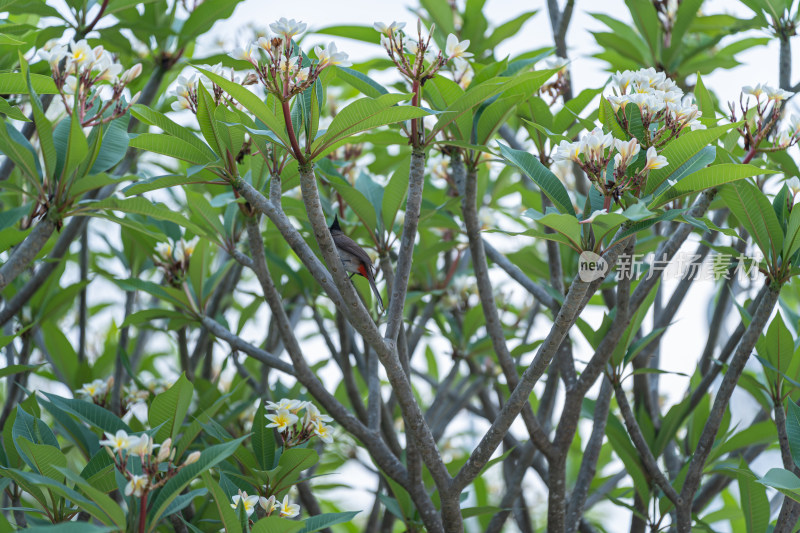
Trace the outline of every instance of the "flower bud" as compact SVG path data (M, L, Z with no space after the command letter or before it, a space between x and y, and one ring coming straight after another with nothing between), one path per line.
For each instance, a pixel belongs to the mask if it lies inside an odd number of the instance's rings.
M138 63L132 67L124 72L120 78L121 83L126 84L130 83L132 81L140 75L142 71L142 67L141 63Z
M131 105L135 104L138 100L141 94L141 91L139 91L131 98L130 105Z
M201 453L202 452L196 451L194 451L187 457L183 464L183 466L187 466L192 464L198 461L200 457Z
M158 453L157 458L157 462L163 462L169 458L171 451L171 447L172 439L168 437L161 446Z

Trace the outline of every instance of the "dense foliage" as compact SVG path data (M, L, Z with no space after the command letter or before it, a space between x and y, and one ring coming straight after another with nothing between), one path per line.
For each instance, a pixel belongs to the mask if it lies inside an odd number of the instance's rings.
M68 0L57 9L43 0L0 0L0 344L5 356L0 455L1 531L242 531L286 533L324 531L696 531L791 532L800 521L800 290L800 226L798 152L800 117L792 114L791 44L800 16L795 0L741 0L744 17L706 12L702 0L625 0L629 14L591 14L609 30L592 33L611 77L587 89L572 84L567 38L575 0L490 25L482 1L419 0L414 26L399 22L313 28L288 18L242 30L239 47L196 45L216 21L231 16L238 2L227 0ZM739 65L736 55L777 41L779 79L743 87L738 102L722 102L702 76ZM530 26L553 32L553 46L500 58L497 47ZM706 300L708 325L680 324L682 303ZM345 49L354 39L372 44L380 57L354 64ZM680 353L664 339L677 329L695 340L693 353ZM341 243L363 246L370 258L352 266ZM677 360L692 370L666 382Z

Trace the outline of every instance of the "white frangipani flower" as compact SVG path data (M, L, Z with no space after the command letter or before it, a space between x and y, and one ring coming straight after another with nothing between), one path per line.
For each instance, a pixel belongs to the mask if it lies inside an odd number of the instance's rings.
M450 59L459 58L464 58L473 57L472 53L466 51L469 46L470 42L469 40L459 41L457 36L452 33L448 35L446 43L445 52L446 57Z
M148 478L144 475L133 475L126 486L124 491L126 496L134 495L136 497L141 497L148 483Z
M330 65L346 67L353 64L348 59L348 53L338 51L338 50L334 42L330 42L325 49L319 46L315 47L315 52L318 58L319 64L324 67Z
M404 28L406 24L405 22L399 22L393 21L391 24L387 25L381 22L375 22L373 25L376 31L377 31L384 35L389 36L394 33L398 32Z
M305 406L305 402L299 400L286 398L282 398L277 402L272 402L268 401L265 403L265 407L270 410L287 410L295 413L301 409Z
M274 414L268 414L264 416L271 422L265 426L267 428L276 427L279 433L285 432L289 427L294 425L298 420L298 416L286 409L280 409Z
M286 518L292 518L298 515L300 511L299 505L289 503L289 498L288 493L284 498L280 506L280 516Z
M168 261L173 261L173 246L168 242L162 242L156 244L155 251L158 256L162 259ZM173 103L173 108L175 111L175 103Z
M742 93L746 95L750 95L755 96L757 100L763 95L765 94L768 87L759 83L755 86L746 86L742 87Z
M267 52L271 51L272 47L272 43L270 38L266 37L259 37L256 43L257 46Z
M128 450L130 453L142 456L151 454L155 445L150 437L145 433L138 437L138 439L132 442L128 448Z
M265 512L269 515L272 511L276 509L277 506L276 501L276 497L273 495L268 498L264 497L263 496L259 498L259 504Z
M235 59L247 61L253 63L256 61L254 57L255 50L253 44L254 43L249 43L242 47L236 47L233 52L228 55Z
M294 36L304 32L308 25L294 19L288 19L282 17L274 23L270 24L270 29L276 34L284 37L287 41L292 39Z
M107 393L108 389L106 380L96 379L91 382L84 384L77 392L83 396L94 397L98 397L103 396Z
M800 115L792 114L788 122L788 130L791 135L796 136L800 136Z
M579 162L579 156L583 153L584 145L582 142L571 142L564 140L562 140L557 147L556 152L552 157L554 161L558 162L563 161L568 161Z
M194 252L195 249L199 241L199 237L195 236L194 238L187 242L182 238L177 244L175 248L175 257L177 261L183 262L188 260Z
M625 141L618 139L614 139L614 143L615 147L618 152L615 156L615 167L626 167L631 164L631 163L639 153L641 147L635 137L629 141Z
M241 504L245 511L247 517L253 514L256 505L259 501L258 495L249 496L246 492L240 490L237 495L232 496L232 500L231 509L237 510Z
M591 159L603 159L605 150L613 144L614 140L612 133L604 134L602 128L598 127L583 138L582 142L584 146L584 154Z
M314 423L313 430L314 434L320 438L324 443L329 444L333 442L333 435L330 427L325 425L323 422L319 421Z
M60 45L56 45L49 49L45 48L38 51L37 54L40 58L46 61L50 65L51 69L55 70L62 59L64 59L68 52L66 46Z
M136 437L130 436L123 430L118 430L115 434L107 433L109 432L104 433L106 439L99 441L99 445L111 448L114 453L125 450L128 450L131 445L139 439Z
M65 80L63 90L65 94L70 95L74 95L78 90L78 80L74 75L69 75Z
M646 153L646 161L644 169L646 171L658 169L668 165L666 157L657 154L656 148L651 146L648 149Z
M766 94L769 100L779 101L783 101L787 99L794 94L790 92L779 88L774 88L766 85L765 90Z
M94 50L90 47L84 38L76 43L74 41L70 43L68 52L66 56L67 60L67 70L71 70L74 66L80 69L88 65L91 65L95 60Z

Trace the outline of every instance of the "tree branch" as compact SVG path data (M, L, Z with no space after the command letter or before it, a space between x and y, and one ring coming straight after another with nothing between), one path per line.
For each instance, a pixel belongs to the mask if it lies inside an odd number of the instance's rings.
M762 331L766 325L779 296L779 288L770 287L757 309L749 326L742 339L719 389L696 448L692 456L681 493L682 505L676 505L677 515L677 527L678 533L688 533L691 529L691 502L702 478L703 468L710 452L721 423L723 415L728 406L730 398L747 361Z

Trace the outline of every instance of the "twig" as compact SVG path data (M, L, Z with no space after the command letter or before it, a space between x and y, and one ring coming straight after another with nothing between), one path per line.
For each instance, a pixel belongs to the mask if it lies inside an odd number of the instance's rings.
M649 476L664 493L677 507L683 504L681 497L666 477L661 471L643 435L620 383L618 381L614 383L615 395L626 427L634 445L639 453L643 465Z

